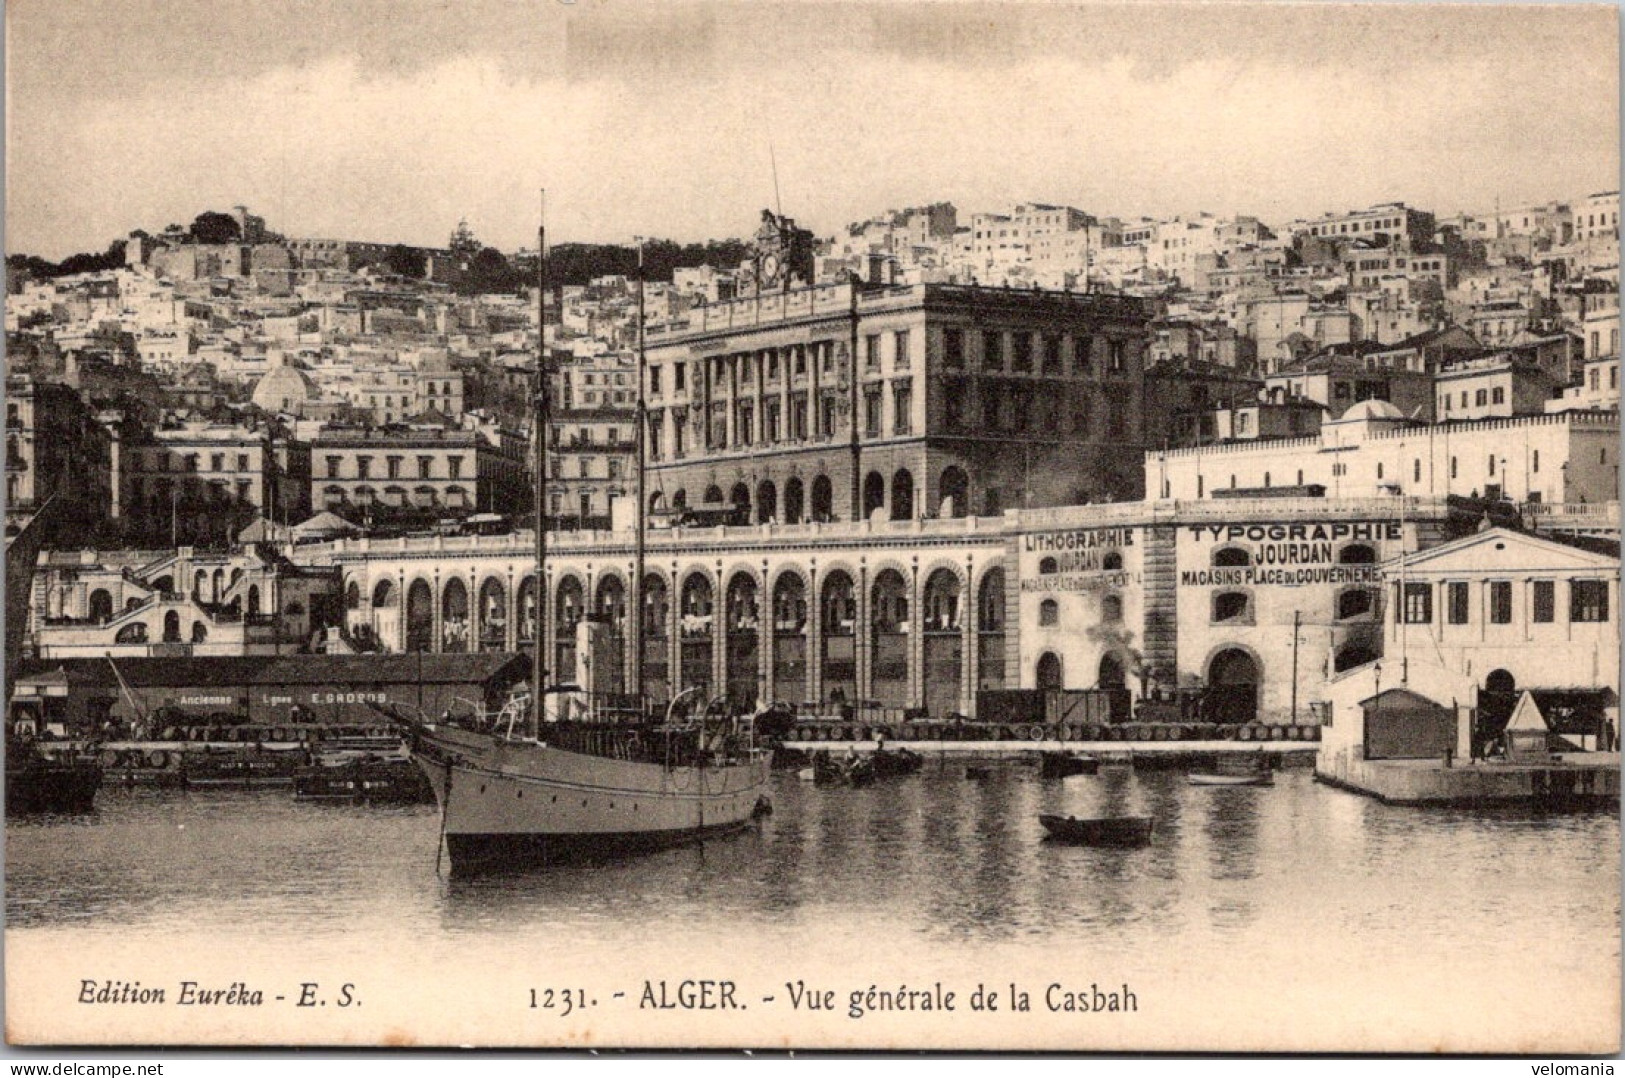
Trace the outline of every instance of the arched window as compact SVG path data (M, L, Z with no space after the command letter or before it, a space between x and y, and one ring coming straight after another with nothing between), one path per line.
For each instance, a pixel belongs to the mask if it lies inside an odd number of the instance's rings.
M1056 599L1045 599L1040 603L1039 620L1040 626L1049 627L1059 626L1059 605Z
M1237 591L1215 593L1212 600L1212 622L1217 623L1237 623L1251 620L1251 597L1247 592Z
M1368 545L1356 543L1344 546L1339 553L1339 563L1344 564L1373 564L1377 561L1374 549Z
M907 520L913 518L914 489L911 473L906 469L898 469L893 476L892 485L891 520Z
M1108 593L1101 598L1102 621L1109 624L1121 622L1123 615L1123 604L1122 599L1119 595Z
M1250 554L1245 548L1230 546L1215 550L1211 559L1211 564L1216 567L1245 567L1251 564Z
M1339 619L1347 619L1367 617L1376 609L1376 595L1373 590L1362 588L1349 588L1340 593L1337 600L1337 615Z
M1058 571L1058 561L1053 557L1045 557L1040 562L1038 570L1040 575L1055 575Z
M204 622L200 621L195 621L192 626L191 631L191 642L195 644L200 644L206 642L207 636L207 628Z
M863 510L862 519L868 520L875 511L883 507L885 499L885 478L878 472L869 472L864 481L862 494L863 500Z
M833 490L832 483L828 476L820 475L813 480L811 498L811 520L818 522L833 521Z
M1109 552L1103 556L1102 567L1104 571L1120 571L1123 567L1123 562L1122 555L1117 552Z

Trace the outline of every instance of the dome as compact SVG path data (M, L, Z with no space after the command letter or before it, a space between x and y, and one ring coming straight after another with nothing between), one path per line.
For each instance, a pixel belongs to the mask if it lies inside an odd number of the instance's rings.
M273 369L265 374L256 385L251 398L254 405L266 411L276 413L297 413L309 402L319 397L319 392L312 380L302 371L292 366L284 365Z
M1340 421L1375 420L1392 420L1405 421L1407 417L1394 404L1382 400L1372 399L1357 403L1346 411Z

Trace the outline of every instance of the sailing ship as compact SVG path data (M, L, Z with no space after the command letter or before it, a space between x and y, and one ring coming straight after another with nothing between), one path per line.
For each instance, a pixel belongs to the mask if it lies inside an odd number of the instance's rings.
M394 716L407 727L409 751L430 782L440 813L442 836L453 874L621 856L673 846L740 829L770 809L765 795L772 754L754 746L753 727L718 712L720 701L704 702L701 686L676 693L658 720L642 706L614 709L595 707L586 693L549 685L539 615L529 688L515 693L497 715L434 723ZM538 233L538 347L533 383L533 480L536 577L545 581L547 486L545 440L549 417L545 336L547 284L545 223ZM644 323L642 249L640 242L638 286L639 377L637 439L636 580L643 580L645 531L645 407L642 385ZM642 689L641 618L634 617L631 684ZM701 704L684 716L678 707L691 697Z

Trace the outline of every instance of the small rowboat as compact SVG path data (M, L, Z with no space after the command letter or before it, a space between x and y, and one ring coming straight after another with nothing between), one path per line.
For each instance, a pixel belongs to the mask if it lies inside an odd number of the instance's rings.
M1269 771L1249 774L1196 773L1188 775L1189 784L1199 786L1273 786L1273 776Z
M1063 778L1076 775L1095 775L1099 769L1099 761L1093 758L1083 757L1061 752L1041 753L1040 762L1040 777L1045 778Z
M1147 816L1082 819L1041 814L1040 821L1052 840L1071 844L1097 846L1140 846L1149 842L1153 832L1154 818Z

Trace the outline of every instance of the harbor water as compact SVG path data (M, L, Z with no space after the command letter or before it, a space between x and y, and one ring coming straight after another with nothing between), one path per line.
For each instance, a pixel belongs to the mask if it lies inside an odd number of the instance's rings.
M1316 784L1307 770L1282 771L1274 788L1194 788L1180 772L1115 769L1055 781L1011 760L972 781L961 764L930 762L923 773L861 789L816 786L776 774L772 815L738 836L624 861L454 881L437 872L437 810L297 803L285 789L196 792L107 787L90 816L10 819L5 830L8 978L19 961L43 967L22 1000L12 979L11 1017L92 1011L71 998L85 979L174 984L191 973L269 985L342 978L375 1009L258 1035L273 1043L581 1043L1099 1048L1515 1050L1509 1030L1595 1028L1617 1037L1620 957L1620 830L1615 814L1401 809ZM1088 849L1045 843L1039 814L1152 814L1157 832L1145 849ZM754 1005L749 1017L654 1012L635 1006L650 980L733 979ZM848 1016L850 988L947 985L961 993L956 1014ZM1052 986L1132 988L1134 1012L1078 1018L1052 1012L1044 996ZM531 1009L528 990L581 986L595 1004L590 1025ZM1029 992L1033 1014L966 1013L976 986ZM835 1014L792 1012L785 993L796 981L838 990ZM182 1028L180 1039L255 1038L254 1026ZM372 1023L417 999L414 1024L393 1034ZM129 1007L98 1010L108 1029L155 1019Z

